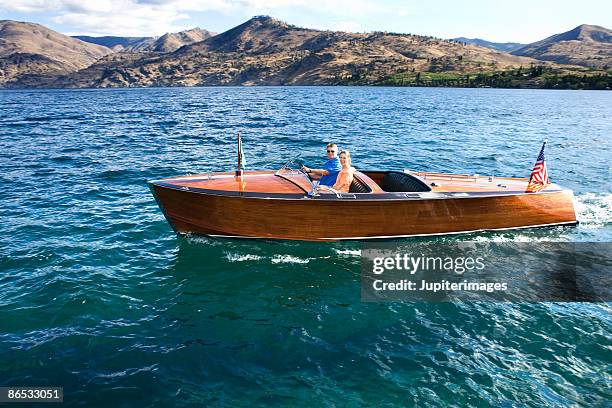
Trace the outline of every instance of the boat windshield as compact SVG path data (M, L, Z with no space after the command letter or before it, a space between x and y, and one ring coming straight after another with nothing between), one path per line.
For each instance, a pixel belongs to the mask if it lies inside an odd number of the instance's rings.
M297 177L306 179L310 185L312 191L314 191L315 185L310 177L306 172L302 170L304 163L297 158L292 158L287 162L278 170L276 171L275 175L288 179L295 178Z
M292 169L296 170L301 169L304 165L303 161L299 160L299 156L297 156L290 159L282 166L280 170L287 169Z
M278 175L282 174L283 175L289 175L293 174L296 175L301 174L305 176L310 179L306 173L302 169L304 164L298 157L294 157L285 163L276 173Z

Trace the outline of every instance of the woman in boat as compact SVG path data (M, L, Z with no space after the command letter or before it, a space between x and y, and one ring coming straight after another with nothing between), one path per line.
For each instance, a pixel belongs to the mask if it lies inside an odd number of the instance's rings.
M338 174L335 184L330 188L326 186L319 186L318 189L319 192L324 192L332 190L339 192L348 193L352 182L353 182L354 176L355 168L351 166L352 162L351 161L350 150L342 150L339 155L339 159L342 166L341 170Z

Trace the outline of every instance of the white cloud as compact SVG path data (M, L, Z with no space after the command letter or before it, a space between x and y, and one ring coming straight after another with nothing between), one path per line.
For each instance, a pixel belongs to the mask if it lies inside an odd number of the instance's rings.
M13 0L6 4L0 4L0 10L33 13L46 13L51 15L51 22L71 27L73 32L68 34L113 35L143 36L161 35L167 32L178 31L191 27L186 23L190 11L222 10L227 8L227 0L209 0L205 2L190 0L183 1L169 0L96 0L89 1L77 0Z
M332 23L332 27L318 27L324 29L332 29L336 31L352 32L355 33L365 31L365 30L361 24L355 21L340 20L342 21L336 21Z
M61 30L70 34L152 36L194 27L196 20L204 20L203 27L215 31L222 31L255 15L267 14L299 26L324 29L339 29L359 32L372 30L421 33L445 37L462 36L477 36L492 40L505 41L516 40L526 42L535 41L557 32L562 32L583 23L588 23L609 26L610 1L593 0L590 7L576 8L571 0L549 0L537 2L530 0L515 0L512 7L501 13L495 3L488 0L473 0L461 6L450 0L432 3L415 0L0 0L0 18L6 18L3 14L39 14L27 20L50 21L61 25ZM562 10L573 10L564 14Z
M169 10L132 9L134 10L125 10L121 13L108 12L94 13L65 13L52 18L55 23L74 27L75 32L67 34L112 35L140 36L159 35L168 32L180 31L189 28L186 24L181 25L180 21L188 18L187 14Z
M0 9L8 11L22 12L27 13L27 12L50 11L55 11L58 7L58 1L50 0L16 0L10 1L10 0L5 4L0 4Z
M327 21L337 21L337 29L352 31L363 31L362 27L354 21L361 17L389 13L398 13L391 7L364 0L173 0L10 0L5 4L0 4L0 10L33 13L44 13L52 15L51 21L71 28L72 34L145 36L154 35L191 28L190 13L213 11L228 15L249 17L260 14L270 14L280 18L284 15L293 15L296 11L298 15L297 21L287 21L291 23L302 23L299 17L300 11L306 11L311 15L325 16Z

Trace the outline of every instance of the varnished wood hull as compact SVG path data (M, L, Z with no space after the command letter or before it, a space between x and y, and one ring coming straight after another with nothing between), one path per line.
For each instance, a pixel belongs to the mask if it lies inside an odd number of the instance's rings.
M572 191L562 190L532 194L508 194L456 197L405 199L319 199L306 197L284 198L273 198L218 194L192 191L151 184L152 190L167 219L176 232L234 237L322 241L349 239L370 239L457 233L487 230L495 230L570 224L576 223Z

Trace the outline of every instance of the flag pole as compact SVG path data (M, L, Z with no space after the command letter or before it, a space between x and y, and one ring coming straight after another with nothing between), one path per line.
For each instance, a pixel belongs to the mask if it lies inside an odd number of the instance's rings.
M525 192L530 193L536 193L545 188L550 184L551 184L548 175L544 151L548 140L546 137L543 141L543 143L535 164L531 173Z
M546 138L544 138L542 147L540 151L540 155L541 155L548 141L548 139ZM530 184L533 178L534 173L532 172L529 179L528 185Z
M242 176L242 159L241 161L242 155L242 151L241 140L240 131L238 131L237 134L237 146L238 144L237 153L237 168L235 174L235 176L240 177Z

